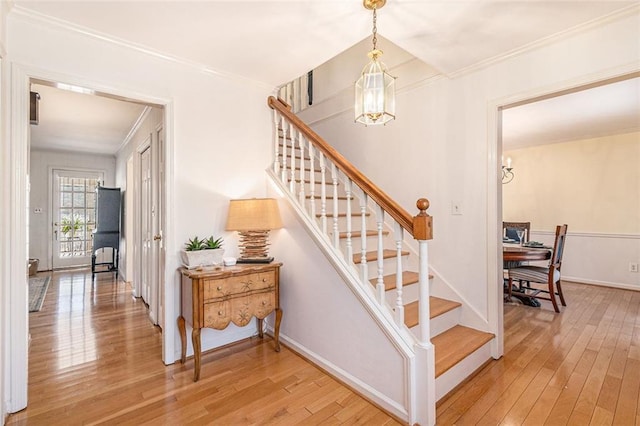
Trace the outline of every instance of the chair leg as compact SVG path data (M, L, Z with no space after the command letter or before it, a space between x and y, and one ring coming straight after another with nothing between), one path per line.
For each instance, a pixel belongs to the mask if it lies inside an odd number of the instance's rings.
M556 294L554 289L554 285L553 281L548 283L549 289L549 297L554 307L555 312L558 313L560 312L559 308L557 304L555 296Z
M567 306L565 300L563 296L562 288L560 280L556 283L556 284L558 292L562 306Z
M510 302L512 299L512 286L513 284L512 279L510 276L508 280L507 292Z

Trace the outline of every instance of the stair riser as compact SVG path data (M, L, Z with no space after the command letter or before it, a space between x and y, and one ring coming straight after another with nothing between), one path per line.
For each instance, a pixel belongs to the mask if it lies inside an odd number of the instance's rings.
M436 317L431 319L430 328L430 335L432 338L459 324L461 315L461 309L462 308L458 307Z
M491 341L489 341L443 374L436 378L436 402L444 396L479 368L487 361L491 359Z
M416 283L412 284L403 286L402 291L402 297L403 305L419 300L419 285ZM397 291L396 289L386 291L385 296L388 304L393 307L396 305Z
M377 250L378 241L377 237L367 237L366 246L366 250L369 251ZM360 237L352 238L351 242L352 246L353 253L360 253L362 250L362 242ZM383 249L389 249L394 250L396 249L395 244L388 236L383 236ZM340 239L340 247L343 252L346 253L347 243L346 239Z
M392 258L388 258L383 260L383 275L388 275L396 272L396 257ZM367 266L368 278L370 280L376 278L378 274L377 267L377 260L367 262ZM407 265L406 258L408 256L404 256L402 264L403 264L403 271L407 269L405 265ZM360 264L356 264L357 269L360 270ZM356 252L353 253L356 254Z

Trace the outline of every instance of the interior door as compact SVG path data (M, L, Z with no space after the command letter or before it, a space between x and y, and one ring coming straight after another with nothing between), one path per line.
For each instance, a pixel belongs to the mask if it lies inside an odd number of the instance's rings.
M156 163L157 177L154 181L157 187L154 193L158 195L155 204L155 213L154 250L155 263L154 261L156 271L153 289L154 289L154 296L152 299L154 306L157 306L157 324L164 329L164 277L166 249L164 244L165 198L164 194L165 188L165 178L164 135L163 128L159 127L156 131L156 137L157 145L155 151L157 159Z
M151 181L151 148L149 145L140 155L140 162L141 166L140 173L140 214L140 222L141 226L140 230L141 250L140 265L141 277L141 298L149 305L151 293L152 267L151 262L152 220L151 216L152 208Z
M52 265L54 269L69 267L86 266L91 264L91 257L93 249L93 231L95 227L95 200L97 184L105 179L101 171L88 171L57 169L52 170L52 233L53 237L52 248Z

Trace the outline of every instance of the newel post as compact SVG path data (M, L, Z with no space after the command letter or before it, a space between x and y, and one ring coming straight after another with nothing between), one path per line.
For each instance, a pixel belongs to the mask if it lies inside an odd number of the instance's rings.
M429 201L425 198L419 198L416 203L419 213L413 217L413 235L419 245L419 316L420 338L415 348L416 356L416 374L417 380L413 412L415 420L422 424L429 425L435 425L435 359L434 348L430 340L429 279L428 246L428 241L433 238L432 217L426 212L429 207Z

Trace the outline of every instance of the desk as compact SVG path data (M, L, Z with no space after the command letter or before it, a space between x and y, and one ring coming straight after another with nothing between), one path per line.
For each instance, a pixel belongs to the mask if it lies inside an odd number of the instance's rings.
M503 260L504 268L508 269L511 267L515 267L515 264L525 261L541 261L550 259L551 255L551 250L548 248L536 248L507 244L503 244ZM512 295L521 300L523 304L531 306L539 307L540 303L537 299L519 292L514 292L512 289Z
M192 335L195 362L194 373L194 381L198 380L200 375L201 343L200 336L201 328L225 329L231 322L240 327L247 325L252 318L256 317L259 337L263 338L263 318L275 311L274 339L276 352L280 352L279 331L282 315L279 303L279 269L282 264L276 262L268 264L251 264L226 267L206 267L201 270L181 269L182 280L181 287L181 314L178 320L181 342L181 362L186 363L186 320L193 326Z

